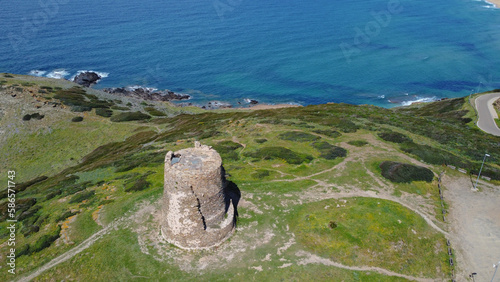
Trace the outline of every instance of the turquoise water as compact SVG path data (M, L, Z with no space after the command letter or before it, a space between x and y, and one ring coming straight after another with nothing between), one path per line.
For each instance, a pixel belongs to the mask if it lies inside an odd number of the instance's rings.
M484 91L500 87L500 10L483 1L463 0L432 1L428 0L308 1L238 0L170 1L149 0L141 1L91 1L48 0L19 2L0 0L0 51L0 71L27 74L37 69L37 75L71 77L80 70L94 70L108 75L94 87L98 88L131 85L141 85L193 94L194 103L210 100L239 101L250 98L269 103L286 103L313 104L331 102L378 105L385 107L406 104L412 101L464 96L474 91Z

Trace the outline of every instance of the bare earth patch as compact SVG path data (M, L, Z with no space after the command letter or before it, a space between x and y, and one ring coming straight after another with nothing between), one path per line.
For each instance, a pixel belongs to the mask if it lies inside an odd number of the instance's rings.
M497 263L500 259L500 187L481 182L478 186L481 190L477 192L470 191L473 185L469 177L452 177L444 176L443 181L446 188L444 196L451 206L449 215L449 219L451 223L451 236L450 240L453 247L458 249L457 258L457 263L461 272L457 274L457 278L463 281L473 272L477 272L476 281L490 281L493 275L494 269L492 265Z

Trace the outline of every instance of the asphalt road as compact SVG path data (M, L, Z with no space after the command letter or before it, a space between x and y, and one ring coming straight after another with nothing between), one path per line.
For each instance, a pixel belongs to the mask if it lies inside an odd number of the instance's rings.
M478 112L478 118L477 125L479 128L487 133L498 136L500 136L500 130L495 123L494 118L499 118L493 106L494 101L500 98L500 93L491 93L493 94L488 94L480 96L475 100L476 108Z

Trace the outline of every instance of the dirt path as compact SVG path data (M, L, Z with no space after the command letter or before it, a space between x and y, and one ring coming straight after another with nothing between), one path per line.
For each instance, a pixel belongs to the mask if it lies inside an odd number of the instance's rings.
M299 257L305 257L297 263L299 265L316 264L321 264L329 266L333 266L339 268L356 271L372 271L377 272L384 275L391 276L401 277L409 280L426 282L429 281L434 281L433 279L429 279L410 276L393 272L382 268L374 267L365 267L347 266L318 256L305 251L300 251L295 254Z
M471 272L477 272L476 281L490 281L492 277L494 270L492 266L500 261L500 187L491 185L481 181L479 185L480 191L476 192L471 191L472 184L470 178L466 177L452 177L444 176L443 183L445 187L444 196L451 206L448 217L452 227L450 240L454 248L459 250L455 253L460 270L457 274L458 281L462 281L466 279ZM500 281L497 273L496 281Z
M76 255L89 247L107 233L112 226L107 227L102 229L90 237L74 248L70 250L49 262L30 274L17 280L20 281L30 281L37 277L45 271L57 265L70 259Z
M408 202L400 198L391 195L382 189L376 192L372 191L357 190L346 192L320 193L315 193L312 199L319 200L334 198L359 197L366 197L377 198L396 202L413 211L422 217L432 228L448 237L450 235L434 223L430 216L425 213L418 208L418 204ZM353 154L338 164L332 167L307 176L297 176L293 179L275 180L270 182L293 182L303 180L312 180L318 183L317 186L328 188L334 185L325 183L325 182L317 179L313 179L312 177L337 170L340 168L344 168L347 162L355 160L358 156ZM382 186L382 188L387 188L387 185L372 173L370 172L369 174L377 184ZM303 199L307 198L307 195L300 195Z

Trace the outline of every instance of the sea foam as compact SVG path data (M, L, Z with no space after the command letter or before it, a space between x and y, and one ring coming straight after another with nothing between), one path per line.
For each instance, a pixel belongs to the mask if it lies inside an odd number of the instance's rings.
M434 96L435 97L421 97L417 96L416 95L415 100L412 100L401 102L402 107L403 106L408 106L415 103L424 103L433 102L439 100L438 98Z
M47 74L46 77L51 78L59 79L63 79L70 74L64 69L56 69Z
M34 76L42 77L43 76L47 73L46 71L38 70L32 70L27 74Z

